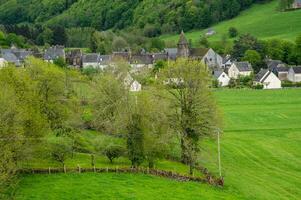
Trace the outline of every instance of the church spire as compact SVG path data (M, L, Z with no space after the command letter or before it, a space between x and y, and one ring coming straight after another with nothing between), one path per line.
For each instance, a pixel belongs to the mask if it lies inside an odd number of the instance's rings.
M186 38L183 30L182 29L180 36L177 46L178 46L178 50L177 55L179 57L189 57L189 44Z

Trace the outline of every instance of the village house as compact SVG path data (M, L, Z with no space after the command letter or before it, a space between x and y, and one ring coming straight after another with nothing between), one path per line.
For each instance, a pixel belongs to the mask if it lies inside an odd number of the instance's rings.
M261 69L259 73L255 76L254 83L254 85L263 85L263 89L278 89L282 88L281 84L281 80L271 71L267 69Z
M248 62L233 62L231 66L228 70L228 76L231 78L237 79L238 78L241 76L250 76L252 74L253 70L251 64Z
M44 54L44 59L45 61L53 63L56 60L60 58L64 59L65 60L66 60L66 56L64 48L64 46L57 45L50 47L48 49L47 48Z
M26 58L32 55L32 52L24 49L19 49L14 46L13 46L9 49L1 49L0 51L0 55L7 63L11 63L18 67L23 66Z
M182 31L180 35L180 37L179 41L177 45L177 58L179 57L195 59L195 60L199 60L208 66L209 68L214 69L220 69L222 66L223 62L223 58L212 49L210 48L190 48L187 40L183 31Z
M83 55L81 50L79 49L74 49L70 50L70 51L66 53L66 63L69 65L71 65L75 67L81 67L82 65L82 59Z
M139 55L135 55L131 56L130 60L130 64L133 69L150 68L154 67L153 66L153 56L150 54L141 54Z
M292 82L301 82L301 66L297 66L299 67L291 67L288 72L288 80Z
M220 86L225 87L223 86L228 86L230 81L230 79L228 75L223 71L214 71L213 75L216 80L218 81L219 85Z
M85 68L91 67L93 68L102 69L102 70L109 66L111 63L112 65L112 56L110 55L101 55L97 53L91 53L87 54L84 54L82 60L82 67Z

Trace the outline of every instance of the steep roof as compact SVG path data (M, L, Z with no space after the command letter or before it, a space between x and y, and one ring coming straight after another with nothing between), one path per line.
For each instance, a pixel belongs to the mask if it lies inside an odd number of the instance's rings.
M153 53L152 56L154 61L163 60L167 60L168 58L168 54L166 53Z
M167 54L169 59L175 60L177 56L178 50L177 48L165 48L164 50Z
M130 60L130 63L133 64L153 64L153 56L149 54L144 54L140 55L133 55Z
M269 69L273 69L277 67L279 66L277 65L283 64L283 62L279 60L269 60L268 62L267 60L267 65Z
M288 72L289 71L289 67L283 66L279 66L281 67L277 67L276 70L278 72Z
M84 54L83 57L83 63L98 63L99 61L100 54L96 53L91 53L87 54Z
M214 70L213 75L215 78L218 78L225 72L221 71L215 71Z
M235 66L237 67L239 71L243 72L248 71L252 71L252 68L250 63L248 62L234 62Z
M206 48L191 48L190 51L190 56L195 57L203 57L207 54L210 49Z
M180 35L179 42L178 40L178 45L188 45L188 42L186 38L183 29Z
M107 65L111 63L112 59L112 56L110 55L100 55L98 58L98 60L99 64L103 65Z
M267 69L261 69L259 73L256 75L254 80L257 82L261 82L264 81L265 78L268 77L268 76L271 72Z
M58 46L53 46L47 49L44 55L44 59L47 60L54 60L59 58L60 57L65 57L65 53L64 48L63 46L60 46L56 45Z
M301 74L301 66L296 66L298 67L292 67L293 71L297 74Z

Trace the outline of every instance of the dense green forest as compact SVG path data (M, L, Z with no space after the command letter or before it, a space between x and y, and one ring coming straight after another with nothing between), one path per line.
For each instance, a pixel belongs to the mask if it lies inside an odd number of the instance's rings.
M117 29L123 29L130 26L141 28L152 28L156 31L153 33L162 33L178 31L181 29L188 30L196 28L203 28L217 22L237 16L239 12L247 8L254 3L265 1L263 0L230 0L228 1L216 0L147 0L143 1L139 0L132 0L128 1L118 0L113 1L101 0L43 0L0 0L0 24L11 24L28 23L37 24L41 23L49 25L61 25L65 27L92 27L98 30Z

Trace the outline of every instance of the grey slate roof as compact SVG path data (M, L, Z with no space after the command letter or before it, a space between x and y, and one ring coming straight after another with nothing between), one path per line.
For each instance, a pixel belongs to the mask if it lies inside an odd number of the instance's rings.
M110 55L100 55L98 59L99 64L102 65L109 65L110 64L112 60L112 56Z
M100 54L96 53L91 53L87 54L84 54L83 57L83 63L97 63L99 62Z
M142 55L133 55L130 60L130 63L133 64L153 64L153 56L149 54L146 54Z
M53 46L49 48L48 48L45 53L44 55L44 59L47 60L54 60L60 58L60 57L65 58L65 54L64 47L62 46Z
M265 78L269 76L268 75L272 72L267 69L261 69L259 73L256 75L254 80L257 82L260 82L262 80L263 82Z
M191 48L190 51L190 56L195 57L203 57L208 53L209 49L207 48Z
M16 56L16 55L10 52L4 52L6 53L2 53L2 56L7 62L15 64L17 66L19 66L21 64L20 61Z
M167 60L168 58L168 54L166 53L156 53L152 54L152 56L154 61L163 60Z
M279 66L281 67L277 67L276 70L278 72L288 72L289 71L289 67L283 66Z
M298 67L292 67L293 71L297 74L301 74L301 66L296 66Z
M248 62L234 62L234 63L238 69L238 70L242 72L251 71L253 70L250 63Z
M267 65L270 70L272 70L277 67L279 66L277 65L283 64L283 62L279 60L269 60L268 62L267 60Z
M165 48L164 50L167 54L169 59L175 60L177 56L178 50L177 48Z
M213 75L215 78L219 78L223 72L224 71L215 71L214 70Z

